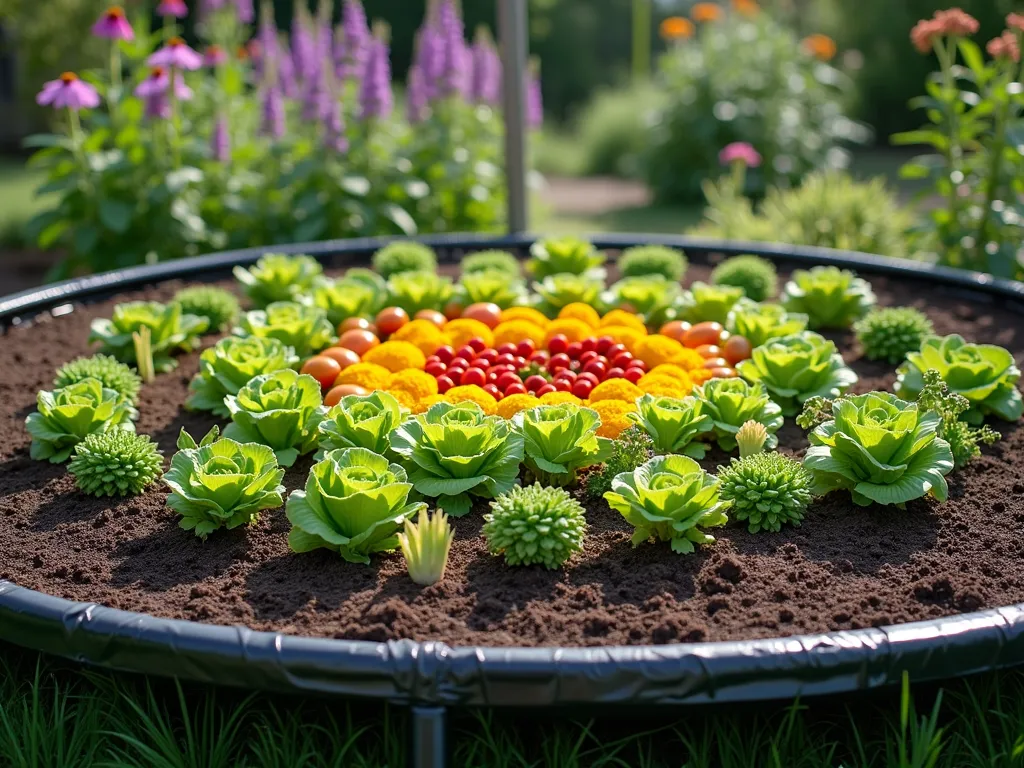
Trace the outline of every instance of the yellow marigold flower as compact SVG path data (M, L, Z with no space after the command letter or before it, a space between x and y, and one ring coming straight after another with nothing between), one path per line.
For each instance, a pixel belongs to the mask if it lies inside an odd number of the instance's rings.
M543 345L545 341L545 332L543 327L526 320L509 320L501 323L493 330L494 346L498 347L506 343L517 344L521 341L529 339L538 347Z
M424 413L433 405L440 402L446 402L444 395L434 394L420 400L410 409L414 414Z
M677 377L687 374L687 369L677 364L661 364L649 370L645 375L648 376L664 376L670 378Z
M385 390L391 377L391 371L381 365L371 362L362 361L347 367L342 370L335 382L336 385L344 384L357 385L369 391L379 390Z
M535 407L541 403L532 393L525 393L523 394L515 394L505 397L497 403L496 413L500 416L506 419L510 419L518 412Z
M642 320L636 314L620 309L614 309L609 312L601 319L600 324L601 328L616 326L622 326L633 328L646 334L647 330Z
M818 33L810 35L802 40L801 45L806 52L818 59L822 61L829 61L834 58L837 52L837 47L836 43L833 39L826 35Z
M454 404L469 401L478 404L484 412L489 415L496 413L498 401L491 395L478 386L474 385L463 385L454 387L447 391L443 396L446 402Z
M721 7L717 4L712 2L699 2L692 7L691 12L691 18L697 22L711 22L719 20L723 14Z
M594 334L594 330L584 322L580 320L571 318L553 320L546 329L545 345L556 335L561 334L567 337L569 343L580 341Z
M420 400L438 393L437 379L422 370L414 369L406 369L391 376L387 385L387 390L406 407L413 409Z
M596 310L591 305L580 302L575 302L565 306L558 312L558 319L576 319L582 321L592 328L597 328L600 322L600 316Z
M625 379L609 379L600 383L590 392L590 403L606 400L619 400L629 402L634 402L645 393L638 386Z
M626 429L633 425L627 415L636 411L635 403L618 400L603 400L591 403L590 407L597 412L601 420L601 424L596 433L600 436L615 439Z
M691 393L693 386L692 380L688 374L683 373L670 376L665 374L647 374L638 381L637 386L644 393L660 396L683 397Z
M690 38L694 35L695 29L693 23L689 20L682 17L677 16L666 18L660 25L659 32L662 38L668 41L673 41Z
M393 373L412 368L422 370L426 362L426 356L416 345L405 341L388 341L367 351L362 358L362 362L379 364Z
M659 334L655 334L644 337L637 342L634 356L640 359L651 369L661 364L670 363L678 365L684 369L689 367L693 360L692 355L700 356L695 352L684 347L681 343L670 338Z
M699 385L715 377L711 370L702 367L700 368L695 368L689 372L689 376L695 385Z
M502 311L500 318L501 323L517 320L525 320L544 329L550 321L544 314L534 308L526 307L512 307Z
M577 405L583 405L583 400L569 392L556 391L554 392L549 392L541 396L539 400L540 404L547 405L555 405L569 403Z
M616 343L620 343L624 345L631 354L635 354L635 349L638 342L647 335L646 330L642 331L630 326L615 325L601 328L599 332L602 336L606 335L612 337Z
M432 355L439 347L448 343L445 335L434 323L423 319L414 319L403 326L389 337L391 341L405 341L413 344L418 347L423 354L427 356Z
M450 345L456 350L474 338L481 338L487 347L493 347L493 332L488 326L477 320L469 318L460 318L449 322L444 326L443 331Z

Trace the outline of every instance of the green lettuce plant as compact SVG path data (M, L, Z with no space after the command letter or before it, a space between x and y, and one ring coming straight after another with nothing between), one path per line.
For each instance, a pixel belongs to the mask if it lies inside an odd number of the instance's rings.
M521 280L521 269L519 261L512 253L500 250L488 250L478 252L465 256L460 263L461 273L465 275L477 272L487 272L496 271L503 272L513 279Z
M57 389L77 383L87 378L99 379L103 387L114 390L133 405L137 404L138 396L142 386L142 379L132 368L110 356L99 354L89 357L80 357L65 364L58 369L53 386Z
M188 409L210 411L216 415L227 418L231 415L224 401L225 396L234 395L251 380L260 375L298 366L300 360L293 350L275 338L229 336L222 339L215 345L203 351L199 360L199 370L189 385L191 394L185 404Z
M244 314L239 326L232 331L236 336L266 338L276 339L292 349L300 358L305 358L329 346L337 339L334 328L322 309L293 302L275 302L260 310L254 310Z
M765 386L772 400L780 406L784 416L796 416L800 404L812 397L835 397L844 392L858 380L856 373L846 366L834 343L811 331L804 332L772 340L753 349L752 358L738 363L737 370L741 377L751 383L759 383Z
M99 318L92 321L89 343L101 343L101 352L111 355L121 362L131 364L136 362L133 334L144 328L149 328L155 370L159 372L172 371L178 364L170 355L178 351L190 351L199 344L201 334L207 329L208 321L204 318L182 313L180 306L175 304L164 305L157 302L136 301L115 305L111 319Z
M688 266L688 260L683 252L663 246L653 245L631 247L625 250L619 258L617 264L619 271L623 278L653 275L660 275L671 281L678 283L683 278Z
M666 313L681 299L682 291L678 283L659 275L629 277L615 282L601 298L607 307L627 309L636 313L650 326L658 326L666 320Z
M428 516L425 504L419 511L416 522L410 518L406 518L403 532L397 534L398 542L405 560L410 577L414 583L424 586L429 586L443 580L449 556L451 546L454 540L454 531L449 522L448 517L442 510Z
M873 360L883 360L893 364L901 362L908 353L919 350L926 339L934 334L934 328L927 316L915 309L908 307L896 307L894 308L875 308L854 324L854 330L867 358Z
M602 266L605 260L604 254L598 251L591 243L575 237L548 238L535 242L530 250L531 257L526 263L527 272L536 280L542 280L547 277L560 274L570 274L580 276L587 276L600 280L604 280L605 272Z
M698 281L693 284L689 291L684 292L679 303L680 316L692 323L711 321L723 324L727 322L730 310L744 295L743 288L726 285L709 285Z
M829 328L836 329L849 328L852 323L865 315L876 303L876 298L869 283L848 270L843 270L833 266L820 266L807 270L795 270L783 289L783 305L789 311L809 315L811 329Z
M670 543L672 551L680 554L694 552L695 545L710 545L716 540L703 529L724 526L728 520L726 513L729 503L720 499L720 486L717 479L703 470L697 462L686 456L668 455L653 458L630 473L619 474L613 481L611 490L604 495L610 506L621 514L636 530L631 540L634 547L653 538Z
M177 444L179 451L172 457L170 469L162 478L172 491L167 498L167 505L182 517L179 526L204 539L215 530L222 528L231 529L256 522L262 510L281 507L285 488L281 483L286 470L280 469L274 452L268 447L254 443L240 443L227 438L218 439L219 429L215 427L198 443L182 428Z
M915 398L925 386L924 373L930 369L937 370L951 392L963 396L970 402L971 408L962 417L970 424L980 424L984 417L991 414L1010 422L1019 420L1024 413L1024 402L1017 387L1021 372L1009 351L999 346L968 343L960 336L955 334L943 337L928 337L918 351L909 353L906 360L897 370L898 378L894 390L903 397Z
M809 318L806 314L789 312L779 304L769 303L759 303L743 297L731 309L725 324L730 333L744 337L755 347L765 344L769 340L802 332L808 328Z
M713 379L698 387L695 393L702 406L701 410L711 421L712 430L720 448L729 453L737 448L737 434L746 422L753 421L764 426L766 433L766 446L773 450L779 442L775 434L783 425L784 421L781 407L771 400L767 390L763 384L750 384L741 378L727 379Z
M612 440L596 436L601 422L598 414L595 410L569 403L558 405L544 405L521 411L514 416L512 421L516 430L524 437L524 463L536 479L545 485L566 486L575 482L577 470L601 463L610 456Z
M604 285L603 281L587 276L583 276L566 273L547 276L542 280L533 284L533 289L539 297L538 309L545 314L553 317L564 307L573 303L585 303L593 306L598 304Z
M370 564L369 554L395 550L399 545L398 534L406 520L414 516L427 506L421 502L409 503L409 494L413 487L401 466L390 463L385 457L363 448L349 448L331 451L310 470L304 489L293 491L289 496L286 508L287 518L293 526L289 535L289 545L293 551L301 553L323 548L335 551L348 562Z
M325 277L317 277L311 287L298 298L299 302L322 310L330 323L335 328L348 318L371 316L375 314L378 296L373 286L362 280L349 278L337 280Z
M864 507L874 503L900 506L929 494L942 502L947 498L948 489L945 477L955 466L949 444L937 435L942 419L935 411L922 411L918 404L907 402L890 393L873 392L868 394L842 398L832 403L832 419L821 424L810 433L811 446L804 457L804 466L814 474L816 494L838 489L849 489L855 503Z
M319 460L328 451L353 447L360 447L385 456L389 454L390 448L389 434L402 423L402 408L396 399L389 393L377 390L367 395L347 395L328 411L325 418L318 426Z
M494 303L503 309L527 303L529 297L525 285L518 277L501 270L488 270L464 273L456 286L455 297L461 306L482 302Z
M731 504L732 515L738 520L747 522L749 532L779 531L784 524L799 526L813 497L811 490L813 479L811 473L796 460L775 452L759 452L739 459L732 458L729 467L718 467L718 478L721 485L721 498Z
M741 255L726 259L711 272L711 284L733 286L742 288L747 299L759 302L776 296L778 279L776 268L771 261L754 255Z
M370 269L359 267L354 267L347 270L337 284L342 287L351 284L358 284L370 290L375 298L367 309L367 316L375 315L387 305L388 299L387 281L380 275Z
M432 272L436 270L437 264L436 254L432 248L423 244L413 241L397 241L388 244L375 253L372 260L374 270L386 280L397 274L404 272L421 271Z
M438 402L426 412L408 420L390 434L391 449L400 456L410 472L410 479L419 493L437 500L437 506L453 517L462 517L470 511L472 496L491 499L507 491L517 482L519 466L524 457L524 438L512 428L511 423L497 416L486 416L477 404L467 402L456 405Z
M292 255L268 253L264 255L249 270L236 265L233 273L247 297L257 309L265 308L274 303L294 300L297 294L303 293L312 287L314 279L322 274L323 268L317 260L307 255Z
M710 416L703 412L703 403L694 396L675 398L645 394L636 400L636 411L627 416L652 438L655 452L659 454L681 454L703 460L708 446L699 441L702 436L712 432L714 425Z
M208 323L206 333L218 332L230 328L236 321L241 311L239 301L231 292L216 286L198 285L185 288L176 293L170 303L180 306L182 313L205 318Z
M150 437L119 429L105 432L90 434L76 446L67 470L75 477L77 487L85 493L99 497L112 496L139 495L162 473L163 457Z
M504 555L506 565L541 565L549 569L556 569L566 563L574 553L582 551L587 525L584 508L563 489L543 486L538 483L531 486L516 486L490 503L491 512L484 515L483 536L492 555Z
M315 449L318 436L318 427L326 411L322 404L320 384L311 376L285 369L254 377L234 395L227 395L224 401L233 422L225 429L225 437L242 442L254 442L268 446L274 451L278 461L284 467L291 467L298 457Z
M442 310L455 293L450 278L439 275L432 271L411 271L394 274L387 282L389 304L402 308L411 316L423 309Z
M589 473L587 477L586 488L587 496L592 499L601 499L604 493L611 489L611 483L615 476L624 472L631 472L654 456L654 445L649 435L635 425L627 428L613 441L610 454L603 465L598 469Z
M52 391L40 391L37 395L37 409L25 419L26 428L32 438L30 456L37 460L47 459L52 463L62 463L68 459L76 446L91 434L120 430L134 432L133 418L138 415L128 400L115 390L105 388L98 379L88 378Z

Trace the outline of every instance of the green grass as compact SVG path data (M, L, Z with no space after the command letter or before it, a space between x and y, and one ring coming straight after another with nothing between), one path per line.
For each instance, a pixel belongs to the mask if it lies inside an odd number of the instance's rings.
M0 158L0 243L21 244L23 239L20 231L24 224L45 205L46 200L34 197L34 190L42 183L44 173L36 169L29 168L21 161L9 158Z

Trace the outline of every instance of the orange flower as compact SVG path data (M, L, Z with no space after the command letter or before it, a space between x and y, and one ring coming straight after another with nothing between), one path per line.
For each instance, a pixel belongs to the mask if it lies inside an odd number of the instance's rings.
M700 23L707 22L713 22L719 20L723 14L722 9L718 4L711 2L699 2L692 7L691 12L691 18L695 21Z
M823 34L812 34L802 40L802 46L807 53L822 61L829 61L833 59L837 52L837 46L834 40L828 36Z
M660 24L659 31L662 38L668 41L675 41L689 38L693 36L695 29L693 23L687 19L679 16L676 16L667 18Z
M756 0L733 0L733 7L735 11L743 15L750 17L756 16L760 12L760 8Z
M508 396L499 401L496 407L496 414L506 419L510 419L518 412L531 408L536 407L540 402L535 396L529 393L523 394L516 394Z

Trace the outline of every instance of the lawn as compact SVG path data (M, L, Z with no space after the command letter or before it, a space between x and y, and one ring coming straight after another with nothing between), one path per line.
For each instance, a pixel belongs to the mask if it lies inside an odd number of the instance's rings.
M21 241L20 230L24 223L46 204L46 198L35 198L34 191L42 182L44 173L28 167L19 160L8 158L0 158L0 243L17 243Z

